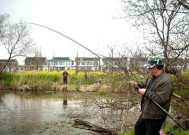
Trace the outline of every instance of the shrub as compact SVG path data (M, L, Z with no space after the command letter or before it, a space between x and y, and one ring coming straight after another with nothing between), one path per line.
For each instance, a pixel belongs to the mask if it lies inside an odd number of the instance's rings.
M99 95L106 95L108 93L104 90L98 90L97 93Z

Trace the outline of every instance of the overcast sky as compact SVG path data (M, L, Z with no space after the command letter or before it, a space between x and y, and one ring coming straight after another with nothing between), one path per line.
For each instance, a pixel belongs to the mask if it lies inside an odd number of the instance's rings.
M123 3L119 0L0 0L0 14L6 13L10 14L10 20L16 23L21 19L23 21L35 23L46 26L59 32L75 40L81 44L98 54L109 55L110 49L108 48L118 46L124 44L129 46L135 46L137 39L137 35L135 30L129 26L128 22L124 19L117 19L120 17L124 16L123 10ZM32 37L34 41L43 54L41 55L49 59L54 56L57 57L70 57L73 61L76 56L78 51L79 57L96 57L72 41L56 33L44 28L35 25L31 25L32 29ZM5 58L7 56L0 53L1 58Z

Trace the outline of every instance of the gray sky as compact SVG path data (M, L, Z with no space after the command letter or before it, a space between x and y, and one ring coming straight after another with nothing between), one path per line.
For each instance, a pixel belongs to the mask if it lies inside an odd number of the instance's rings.
M0 14L6 13L10 13L10 20L16 23L21 19L24 21L29 22L40 24L51 28L75 40L88 48L96 53L108 56L110 49L108 48L118 46L123 44L134 47L136 43L138 35L137 35L135 30L129 26L127 21L123 19L114 19L115 17L124 16L122 9L123 3L121 3L121 0L0 0ZM49 59L54 56L59 57L69 57L74 60L76 56L77 52L80 57L91 57L95 56L72 41L66 38L44 28L38 27L40 26L31 25L32 29L32 37L41 51L43 56ZM8 56L4 55L1 48L0 55L1 58L5 58Z

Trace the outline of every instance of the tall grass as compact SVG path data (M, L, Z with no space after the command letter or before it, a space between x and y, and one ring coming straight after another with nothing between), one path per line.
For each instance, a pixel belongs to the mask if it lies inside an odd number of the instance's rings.
M8 86L14 89L18 89L20 86L27 85L31 86L34 88L48 90L52 89L63 88L62 85L63 85L62 80L62 72L64 71L26 71L22 72L19 72L5 73L0 76L0 83L4 85L4 86ZM95 83L99 83L104 84L110 87L115 92L120 92L130 89L128 84L127 82L127 78L124 78L122 74L124 74L123 72L119 71L120 72L114 71L109 71L104 72L100 71L97 72L93 71L81 71L76 74L75 70L68 70L69 75L68 78L68 86L72 89L79 90L82 85L87 86ZM186 93L189 90L185 88L189 88L188 84L189 79L189 71L183 73L184 78L183 76L184 81L183 82L179 81L177 77L173 76L171 77L174 85L175 90L181 90L185 89ZM134 80L140 80L144 79L145 81L146 76L142 77L142 79L140 75L134 73L130 73L130 77ZM180 93L180 91L176 91L176 93ZM187 93L185 96L188 95Z
M59 81L61 77L61 73L53 71L52 72L42 71L27 71L23 72L19 72L9 73L8 76L11 75L11 78L7 80L5 80L12 88L17 89L21 86L26 85L33 87L31 88L42 89L49 89L52 84L57 82ZM7 76L6 74L5 76Z
M62 72L64 71L25 71L23 72L18 72L6 73L2 75L1 75L0 79L4 81L4 85L9 86L14 89L18 89L21 86L26 85L30 86L35 89L45 89L43 90L55 89L53 88L59 86L61 87L63 85L62 80ZM88 85L99 82L100 78L105 75L103 72L96 72L92 71L88 72L79 72L76 74L74 70L68 70L69 76L68 75L68 80L69 86L74 86L75 88L80 86L81 85Z

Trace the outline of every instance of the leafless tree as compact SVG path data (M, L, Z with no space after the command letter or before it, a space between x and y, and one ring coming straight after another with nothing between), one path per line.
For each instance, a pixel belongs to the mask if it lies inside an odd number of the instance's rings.
M188 0L177 0L179 3L181 5L188 10L189 10L189 2L186 1Z
M7 14L2 14L4 15L0 15L0 35L2 36L4 30L3 29L4 24L5 26L6 21L9 17L9 15Z
M189 46L189 17L188 13L181 12L185 10L186 9L181 8L181 4L178 2L174 0L135 0L137 1L131 0L123 0L124 4L124 10L127 16L125 17L131 19L134 26L143 33L144 37L144 47L152 54L158 54L164 57L165 61L166 67L172 67L172 64L176 62L180 58L184 58L187 53Z
M20 56L25 56L33 52L34 46L35 45L33 41L30 37L30 29L25 24L21 22L16 24L11 24L8 19L8 16L6 15L0 15L0 43L5 49L8 54L8 58L6 64L2 67L4 68L0 69L0 73L2 73L8 64L11 59Z

